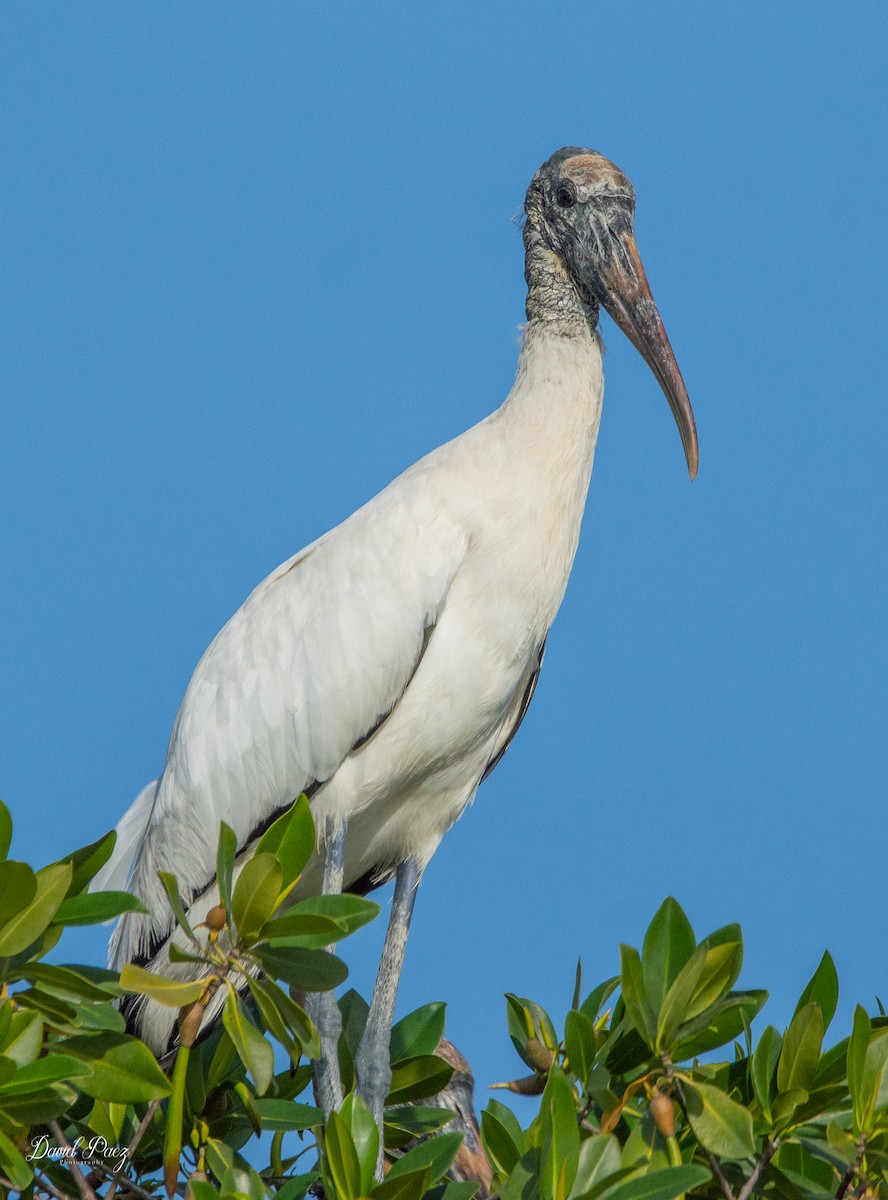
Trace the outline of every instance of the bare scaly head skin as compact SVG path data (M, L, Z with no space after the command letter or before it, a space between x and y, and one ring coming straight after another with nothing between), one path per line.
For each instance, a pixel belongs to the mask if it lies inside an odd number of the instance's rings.
M694 417L685 386L646 277L634 235L635 194L630 181L616 165L592 149L564 148L552 156L536 173L527 192L525 237L529 320L560 320L567 326L583 319L594 329L598 322L599 306L603 306L647 362L665 393L680 433L691 478L696 477L698 449Z

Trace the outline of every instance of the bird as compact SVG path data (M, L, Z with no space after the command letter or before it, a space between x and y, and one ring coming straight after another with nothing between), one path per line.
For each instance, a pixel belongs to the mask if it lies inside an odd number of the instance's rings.
M562 602L578 543L602 411L604 350L598 323L602 307L645 359L668 400L679 431L691 480L698 470L698 441L690 400L642 266L634 234L635 192L625 173L595 149L565 146L550 157L532 177L524 205L526 313L515 383L504 402L477 425L425 456L340 524L286 561L257 586L200 658L176 717L163 770L141 793L118 825L115 851L92 887L125 887L142 901L148 913L125 913L112 936L109 961L182 977L190 967L169 960L174 921L157 872L175 874L194 925L219 903L214 861L220 821L235 830L239 870L253 852L260 833L302 793L309 797L319 843L293 895L368 890L395 877L391 915L364 1038L356 1059L359 1091L380 1121L388 1081L388 1039L416 889L437 846L507 750L532 701L550 627ZM337 1008L329 992L312 1012L320 1028L322 1052L315 1080L327 1112L342 1098L336 1056ZM144 998L128 1010L132 1029L159 1054L175 1044L175 1011Z

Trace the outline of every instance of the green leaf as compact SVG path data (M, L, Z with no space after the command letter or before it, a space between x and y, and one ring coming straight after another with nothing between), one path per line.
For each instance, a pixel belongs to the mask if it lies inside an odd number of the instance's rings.
M824 1029L822 1011L817 1003L809 1003L799 1010L793 1018L784 1036L783 1046L777 1069L777 1084L779 1093L800 1090L807 1092L811 1089L819 1061Z
M10 919L27 908L37 894L37 877L27 864L11 860L0 861L0 929L2 929Z
M523 1136L520 1142L516 1142L512 1132L501 1119L488 1109L481 1113L481 1132L483 1145L495 1170L507 1175L511 1173L521 1158L523 1151Z
M360 994L353 989L349 989L340 996L338 1001L343 1023L342 1033L347 1045L354 1057L357 1052L364 1031L370 1007Z
M12 1014L8 1030L0 1047L0 1053L20 1066L28 1064L39 1056L43 1043L44 1022L40 1014L34 1011L21 1010Z
M120 973L120 985L123 991L135 994L145 995L167 1006L180 1008L197 1000L203 992L206 983L205 979L190 981L178 981L161 976L132 964L127 964Z
M0 931L0 957L12 956L24 950L40 937L52 920L65 896L72 878L72 868L69 862L46 867L36 873L37 889L36 894L29 904L7 920ZM8 868L11 864L7 862L0 866Z
M60 863L70 863L72 867L72 879L67 893L69 897L80 894L111 856L116 842L116 832L111 830L93 843L77 850L61 859Z
M751 1078L756 1099L766 1118L771 1119L771 1094L775 1071L781 1054L783 1039L774 1026L768 1026L762 1034L751 1060Z
M121 1013L108 1002L99 1005L94 1002L80 1002L75 1005L75 1013L74 1024L77 1032L84 1032L106 1030L117 1032L126 1032L126 1023Z
M263 1096L270 1085L273 1076L274 1058L272 1047L248 1017L234 988L230 985L223 1012L223 1024L241 1060L251 1075L258 1094Z
M188 1185L188 1192L191 1200L220 1200L220 1191L207 1181L190 1179ZM281 1194L279 1190L278 1195Z
M8 809L1 799L0 801L0 860L6 860L11 843L12 833L12 820Z
M363 1197L368 1195L373 1185L379 1147L379 1130L372 1114L367 1106L353 1091L344 1100L339 1110L339 1114L349 1130L359 1164L360 1174L360 1193Z
M315 992L331 990L339 985L347 978L348 972L346 965L340 959L325 951L296 948L290 949L273 949L263 945L250 951L272 978L281 979L304 991Z
M742 943L742 931L739 925L735 923L732 923L722 927L706 937L700 944L710 948L731 943Z
M42 989L66 999L106 1002L120 994L115 978L111 988L98 986L79 971L66 967L40 962L27 962L17 970L11 971L7 977L8 982L26 979L40 985Z
M513 1020L518 1022L514 1033L522 1035L524 1039L536 1037L546 1047L554 1051L558 1048L558 1039L551 1019L546 1011L534 1001L506 992L507 1012L511 1032Z
M703 1147L718 1156L730 1159L740 1159L752 1156L755 1150L751 1114L719 1088L715 1086L685 1079L685 1086L688 1116L693 1132Z
M838 1085L817 1088L808 1094L806 1099L801 1102L794 1114L793 1121L794 1125L806 1124L824 1115L833 1113L840 1107L847 1104L848 1095L846 1087Z
M815 1089L839 1083L847 1079L847 1058L849 1039L844 1038L822 1053L814 1083Z
M4 1096L2 1108L3 1126L16 1134L15 1126L42 1124L55 1119L69 1112L78 1099L77 1093L73 1088L63 1084L55 1084L25 1094Z
M687 1019L692 1019L706 1010L728 992L738 977L742 966L743 958L743 945L741 940L721 942L715 945L709 945L708 940L701 944L707 948L700 977L687 1011Z
M430 1183L433 1184L443 1177L450 1168L462 1143L462 1134L457 1132L442 1134L418 1145L409 1151L393 1164L387 1176L387 1181L428 1169L430 1173Z
M164 1178L168 1198L173 1196L179 1172L184 1130L184 1098L191 1050L191 1046L180 1046L173 1068L170 1096L166 1112L163 1151Z
M0 1098L31 1092L57 1082L84 1076L90 1074L90 1068L83 1062L72 1056L64 1054L50 1054L26 1066L17 1068L12 1079L0 1084Z
M586 1014L576 1008L568 1012L565 1022L565 1031L564 1044L570 1070L585 1087L595 1064L596 1046L596 1037L593 1023Z
M421 1170L401 1175L391 1179L391 1172L383 1182L377 1184L371 1194L373 1200L422 1200L428 1190L430 1181L430 1169L426 1167Z
M255 1105L262 1122L263 1129L269 1130L297 1131L313 1128L323 1124L323 1111L313 1105L300 1103L288 1099L261 1098L255 1101Z
M607 1178L620 1170L621 1165L620 1144L613 1134L597 1134L583 1141L580 1145L577 1170L571 1194L572 1198L585 1195Z
M337 1112L333 1110L328 1117L324 1133L324 1148L327 1168L334 1184L334 1193L338 1200L356 1200L362 1194L361 1185L361 1170L355 1146L346 1122Z
M232 883L235 859L237 854L237 838L233 830L225 822L221 822L217 850L217 864L216 879L221 902L225 910L229 925L233 920L231 907L232 897Z
M262 938L271 937L277 939L293 937L298 939L294 944L312 948L322 948L334 940L339 940L374 920L380 910L378 904L358 896L346 894L309 897L290 906L285 914L268 922L262 933ZM318 924L318 933L311 933L303 927L309 918L315 920L322 919L335 924L331 927L328 923L325 928L330 930L330 935L325 937L324 928Z
M850 1165L856 1157L857 1149L857 1139L846 1129L840 1127L836 1121L830 1121L826 1130L826 1136L829 1147L839 1158L844 1165Z
M129 1106L118 1104L110 1104L106 1102L95 1100L86 1123L91 1131L104 1137L109 1146L113 1146L119 1143L123 1132L123 1126Z
M636 1169L643 1168L645 1173L675 1165L671 1160L666 1141L655 1123L649 1107L641 1115L641 1120L632 1121L630 1133L622 1148L621 1155L622 1166Z
M309 1189L319 1178L317 1170L299 1176L289 1177L285 1183L275 1191L275 1200L305 1200Z
M210 1094L218 1088L228 1078L232 1068L239 1060L233 1043L223 1027L210 1062L205 1081L207 1093Z
M293 1064L298 1063L301 1053L301 1044L291 1033L275 1001L266 990L267 982L248 977L247 982L249 990L256 1005L261 1022L272 1036L285 1050Z
M158 875L167 895L169 903L177 923L192 942L197 941L196 937L187 916L186 907L181 897L178 886L178 882L174 875L165 871L157 871Z
M265 1200L266 1194L264 1183L256 1171L245 1163L243 1159L237 1159L232 1168L226 1171L221 1181L221 1191L223 1200L234 1200L241 1197L245 1200Z
M657 1028L655 1018L646 998L644 987L640 956L634 948L621 944L620 949L621 973L621 992L627 1015L639 1034L652 1049L655 1045Z
M681 1026L673 1050L673 1057L675 1061L697 1057L726 1044L742 1035L747 1029L768 998L768 992L757 990L745 992L731 992L691 1021Z
M546 1143L541 1147L540 1190L544 1200L566 1200L576 1174L579 1151L579 1133L574 1095L566 1076L554 1063L548 1074L542 1101L542 1110L547 1130Z
M386 1149L400 1148L415 1138L427 1136L436 1132L452 1120L455 1114L448 1109L417 1104L406 1104L385 1109Z
M33 1176L31 1169L19 1150L6 1134L0 1131L0 1170L16 1188L23 1189L31 1182Z
M123 891L109 891L96 893L70 896L62 901L53 919L55 923L70 926L79 926L100 923L117 917L125 912L136 912L147 913L148 909L136 898Z
M95 1098L112 1102L129 1103L149 1102L167 1097L171 1086L150 1051L143 1043L128 1035L111 1031L104 1031L98 1034L77 1036L64 1040L64 1051L90 1066L90 1075L77 1080L78 1089Z
M872 1027L870 1019L862 1006L857 1005L854 1012L852 1033L848 1043L847 1060L847 1078L853 1109L854 1123L853 1127L855 1136L859 1136L862 1130L862 1117L864 1102L861 1088L865 1063Z
M390 1061L395 1063L404 1059L434 1054L444 1034L446 1011L446 1005L441 1002L432 1002L410 1013L393 1026L390 1039Z
M797 1111L808 1099L808 1092L797 1088L778 1093L772 1103L771 1110L773 1128L782 1133L792 1124L798 1124Z
M678 903L671 897L666 898L656 913L645 935L642 950L642 971L645 994L653 1011L657 1013L670 988L696 948L696 940L690 922Z
M262 836L256 848L256 854L273 854L282 867L282 885L285 890L297 880L315 849L315 829L307 797L303 793L286 812L274 822Z
M220 1182L229 1170L233 1169L234 1163L234 1151L225 1142L211 1136L207 1139L206 1146L207 1162L212 1172Z
M616 989L620 982L619 975L604 981L591 991L580 1007L580 1011L594 1023L604 1003Z
M656 1050L672 1050L672 1041L679 1026L691 1018L691 1002L701 978L707 953L706 948L702 946L695 950L680 970L669 988L661 1005L657 1021Z
M506 1184L499 1192L499 1200L539 1200L539 1190L537 1186L539 1171L539 1152L534 1148L526 1152L519 1163L513 1170Z
M55 1024L61 1026L70 1025L76 1023L77 1015L77 1009L71 1005L51 996L46 995L34 988L29 988L15 993L16 1003L20 1006L34 1009Z
M259 935L261 940L274 943L284 939L291 945L303 948L323 948L329 944L345 936L345 928L341 923L329 917L308 913L298 913L288 912L280 917L273 917L264 924Z
M251 979L249 982L251 990L258 1003L261 994L262 1000L260 1007L264 1019L269 1006L273 1007L279 1018L296 1041L304 1054L310 1058L316 1058L320 1052L319 1034L305 1010L288 995L272 980L266 978L259 980Z
M696 1164L669 1167L627 1180L600 1194L607 1200L672 1200L703 1185L711 1179L711 1173L705 1168Z
M264 853L255 855L246 862L237 879L232 898L232 916L241 941L248 944L256 938L265 923L271 916L276 906L282 883L282 870L280 864L274 856Z
M824 1033L829 1026L835 1013L838 1001L839 989L837 972L831 955L826 951L814 973L802 993L795 1011L795 1016L808 1004L812 1002L818 1004L822 1012Z
M206 967L207 960L205 955L201 954L192 953L186 950L175 940L176 934L174 933L167 944L167 949L170 962L175 964L188 963L201 964Z
M473 1200L481 1187L481 1180L451 1181L444 1181L443 1189L440 1196L440 1200Z
M453 1068L441 1059L433 1055L402 1060L392 1066L392 1079L386 1105L399 1104L414 1100L422 1100L430 1098L446 1087L453 1075Z
M860 1121L861 1133L869 1137L874 1131L874 1121L877 1108L888 1104L888 1029L874 1031L870 1039L865 1058L859 1090L860 1102Z

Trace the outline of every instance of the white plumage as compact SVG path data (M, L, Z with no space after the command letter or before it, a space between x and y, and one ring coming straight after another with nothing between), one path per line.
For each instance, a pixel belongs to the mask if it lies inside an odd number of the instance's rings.
M539 237L528 195L528 314L515 385L502 407L472 429L425 457L335 529L283 564L259 585L212 643L195 670L175 723L162 776L142 792L119 826L117 849L93 887L127 886L144 900L152 916L126 915L113 936L111 960L117 966L134 959L174 975L164 946L174 924L156 871L174 872L198 922L218 898L213 879L219 821L233 826L244 862L259 831L303 790L309 791L318 831L329 817L347 825L345 886L368 874L385 875L410 856L423 868L520 722L538 673L543 644L564 594L577 544L598 430L603 390L602 345L596 330L598 304L579 288L566 251ZM560 151L534 178L548 197L547 167L598 206L603 189L611 202L616 168L590 151ZM139 1033L160 1050L169 1041L175 1013L146 1003L139 1018ZM323 862L317 855L305 872L298 895L319 890Z

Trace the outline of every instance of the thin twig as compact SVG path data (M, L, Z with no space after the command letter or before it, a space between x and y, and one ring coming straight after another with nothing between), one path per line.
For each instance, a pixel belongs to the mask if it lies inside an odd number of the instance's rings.
M708 1149L701 1146L713 1175L718 1183L726 1200L736 1200L730 1184L724 1174L718 1161ZM674 1089L686 1121L690 1124L684 1092L680 1080L675 1076L671 1076L670 1081ZM667 1071L667 1078L672 1074Z
M859 1171L861 1166L866 1144L866 1137L862 1134L858 1140L856 1157L842 1177L836 1195L835 1200L843 1200L849 1186L855 1176Z
M765 1148L761 1156L757 1161L751 1174L738 1195L738 1200L748 1200L768 1164L780 1145L780 1137L775 1137Z
M76 1161L76 1152L66 1137L58 1121L49 1121L48 1126L58 1141L70 1154L65 1161L73 1176L82 1200L97 1200L96 1194L87 1182Z
M69 1195L60 1192L47 1182L45 1183L35 1173L34 1183L35 1189L40 1190L42 1189L53 1195L59 1200L74 1200ZM14 1184L4 1176L0 1176L0 1187L7 1189L10 1195L17 1190Z
M113 1175L111 1181L111 1186L104 1200L112 1200L117 1190L127 1163L134 1154L160 1104L160 1100L154 1100L149 1106L145 1115L136 1130L127 1150L127 1154Z
M55 1188L53 1184L35 1173L35 1188L53 1196L58 1200L74 1200L68 1193L64 1193ZM0 1180L5 1185L7 1180Z
M113 1173L110 1167L100 1162L93 1163L94 1173L104 1177L103 1181L111 1179L114 1187L118 1187L124 1194L128 1192L143 1200L157 1200L156 1196L132 1181L120 1177L120 1167ZM112 1195L111 1190L106 1195L105 1200Z

